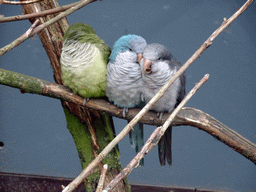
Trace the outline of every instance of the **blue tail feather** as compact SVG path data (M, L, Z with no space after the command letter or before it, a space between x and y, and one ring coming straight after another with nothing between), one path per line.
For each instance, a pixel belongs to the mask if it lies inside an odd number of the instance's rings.
M143 146L144 145L144 141L143 124L141 123L137 123L134 127L134 129L129 132L129 137L130 143L132 148L135 148L136 154L138 153ZM140 164L142 167L144 164L144 159L141 159Z

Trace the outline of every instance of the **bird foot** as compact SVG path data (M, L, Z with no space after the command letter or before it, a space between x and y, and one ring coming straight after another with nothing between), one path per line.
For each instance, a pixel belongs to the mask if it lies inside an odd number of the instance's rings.
M85 106L86 102L90 101L89 100L89 98L84 98L83 102L83 106Z
M122 113L123 117L124 118L125 118L127 113L128 113L128 108L123 108L123 115Z
M129 134L129 138L131 147L134 148L135 148L135 140L134 140L132 131L130 131Z
M160 120L162 120L163 114L163 112L159 112L158 111L157 116Z
M145 102L145 99L143 94L141 94L141 101L144 102Z

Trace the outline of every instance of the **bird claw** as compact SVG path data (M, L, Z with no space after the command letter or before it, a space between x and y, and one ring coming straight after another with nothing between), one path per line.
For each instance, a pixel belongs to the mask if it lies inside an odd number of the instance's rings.
M135 142L132 131L129 131L129 136L130 144L132 148L135 148ZM129 121L128 122L129 124Z
M141 101L144 102L145 100L144 96L145 95L141 94Z
M157 116L159 119L160 120L162 120L163 114L163 112L159 112L158 111Z
M83 102L83 106L85 106L86 102L90 101L89 100L89 98L84 98Z
M140 162L139 160L135 167L136 168L140 166Z
M122 112L123 118L125 118L127 113L128 113L128 108L123 108L123 114Z

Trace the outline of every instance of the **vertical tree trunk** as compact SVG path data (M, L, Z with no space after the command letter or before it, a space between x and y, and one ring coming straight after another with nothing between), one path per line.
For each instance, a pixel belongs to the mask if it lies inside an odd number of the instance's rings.
M44 29L40 32L38 34L41 40L47 54L50 60L51 65L53 69L54 77L55 81L59 84L62 84L60 62L60 57L62 45L62 41L63 35L69 26L65 17L49 27ZM74 104L62 101L62 105L64 109L67 118L67 114L73 114L84 124L84 128L88 129L88 119L91 119L93 125L98 124L99 122L97 117L101 117L100 112L93 111ZM57 0L44 0L42 2L23 6L23 13L28 14L50 9L54 8L58 5ZM116 157L116 165L109 168L108 173L106 177L105 184L109 183L120 171L121 167ZM130 191L128 183L123 181L116 187L114 191ZM86 184L89 191L95 191L95 187L97 184L98 178L92 182L87 180ZM54 15L49 15L45 17L40 17L40 23L43 23L54 17ZM78 147L77 147L80 158L81 164L84 169L89 162L85 163L84 164L84 160L81 160L81 155L84 156L83 151L79 151ZM80 143L76 143L75 135L76 133L69 129L77 146ZM92 149L94 155L98 153L97 149ZM36 20L31 18L30 22L32 23ZM100 150L103 146L99 146Z

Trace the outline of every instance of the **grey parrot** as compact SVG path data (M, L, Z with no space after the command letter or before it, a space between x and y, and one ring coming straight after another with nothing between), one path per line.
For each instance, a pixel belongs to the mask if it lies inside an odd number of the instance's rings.
M142 74L143 84L142 95L146 103L150 101L152 98L161 88L175 73L182 65L175 59L167 48L160 44L154 43L146 46L143 53L143 58L140 63ZM184 97L185 93L185 88L186 78L184 72L167 90L162 98L156 102L156 103L151 109L159 113L161 118L163 112L167 112L170 113L181 101ZM158 144L159 161L162 166L167 162L170 166L172 163L172 153L171 149L172 137L172 127L170 126L160 140Z

